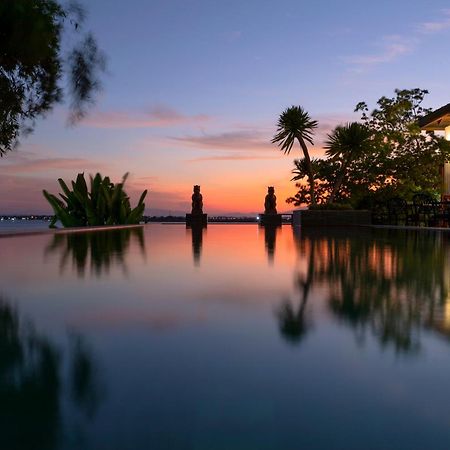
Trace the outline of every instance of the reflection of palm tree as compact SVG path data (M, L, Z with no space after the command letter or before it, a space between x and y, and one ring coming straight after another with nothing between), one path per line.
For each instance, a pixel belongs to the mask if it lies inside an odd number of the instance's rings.
M313 281L314 265L314 253L312 250L309 255L309 263L306 278L302 276L297 276L295 284L297 289L301 294L301 299L297 311L288 299L285 299L277 312L279 323L280 332L284 336L286 340L295 343L300 342L306 335L311 327L311 321L306 315L306 306Z
M135 238L143 254L145 255L145 244L142 227L114 230L90 232L70 233L59 233L54 235L52 243L47 247L46 252L61 251L62 254L60 262L61 271L65 271L69 257L72 257L72 262L77 271L79 277L85 277L86 268L90 266L91 272L98 276L108 272L112 266L120 266L126 274L127 270L125 262L125 257L129 249L131 237Z
M58 448L61 435L61 399L65 384L62 380L60 366L60 358L61 352L46 338L37 334L29 324L25 325L19 320L19 316L4 300L0 300L0 440L3 448L10 450L49 450ZM84 348L80 348L78 355L74 355L75 359L89 361L88 365L93 365L92 357ZM85 374L83 384L91 389L93 385L90 379L90 374ZM75 371L70 375L73 380L79 378Z
M415 353L419 348L420 329L432 327L441 332L440 319L447 296L447 289L444 271L446 264L446 248L444 238L438 235L428 236L414 232L397 234L390 232L378 231L375 235L371 233L349 237L348 233L340 234L331 234L328 230L327 234L312 232L299 238L298 245L301 253L310 257L308 266L313 272L313 283L328 287L329 295L328 304L335 317L356 330L360 334L367 330L374 335L382 346L391 345L399 352ZM312 261L310 255L315 255Z
M286 298L277 312L279 323L280 332L287 341L294 343L299 343L306 335L310 328L310 322L305 315L306 299L301 302L297 310L294 307L288 299Z

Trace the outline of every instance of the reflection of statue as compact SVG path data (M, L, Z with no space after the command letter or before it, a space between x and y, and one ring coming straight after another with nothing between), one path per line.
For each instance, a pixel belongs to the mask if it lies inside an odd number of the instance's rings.
M203 214L203 198L201 193L200 192L200 187L199 185L195 185L193 189L192 202L192 210L191 214L194 215L199 215Z
M272 225L266 225L264 228L265 245L268 257L269 263L272 263L275 255L276 237L277 227Z
M203 229L206 227L197 224L193 224L191 228L192 240L192 248L194 263L195 267L200 265L200 261L202 249Z
M274 188L275 187L272 186L268 187L268 193L265 198L265 202L264 204L265 210L264 214L269 215L275 215L277 214L276 205L276 197L274 193Z

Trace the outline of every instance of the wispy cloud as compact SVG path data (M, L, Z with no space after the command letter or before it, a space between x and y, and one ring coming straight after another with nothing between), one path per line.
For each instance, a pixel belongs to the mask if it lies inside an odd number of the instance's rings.
M252 131L242 130L217 133L204 134L196 136L188 135L171 138L175 141L199 148L214 150L224 150L222 149L238 151L258 151L271 148L272 150L274 145L270 143L270 135L266 136L261 132L257 130Z
M253 160L272 160L279 159L279 155L272 156L254 155L250 156L246 155L212 155L214 156L200 157L192 159L185 161L191 163L211 161L232 161Z
M415 43L413 39L409 39L398 35L394 35L392 36L385 36L380 46L381 47L379 51L372 54L355 56L346 58L346 61L357 68L361 69L380 64L394 61L399 57L411 53L415 47Z
M34 160L12 162L8 162L7 164L0 166L0 172L5 172L19 174L26 174L40 172L47 172L55 170L82 170L80 171L89 170L98 167L94 162L86 159L78 158L38 158Z
M431 34L438 33L445 30L450 29L450 9L445 9L441 11L442 19L433 21L424 22L418 25L418 32L425 34Z
M417 25L413 31L407 35L390 35L384 36L378 44L379 50L369 54L346 57L345 61L350 64L353 71L358 72L362 72L371 67L378 65L392 62L406 55L411 54L428 35L440 33L450 29L450 9L445 9L440 11L442 18L438 20L428 21L423 22Z
M175 109L164 105L158 105L142 113L120 111L98 112L92 114L85 118L82 123L87 126L98 128L115 128L119 129L134 128L155 128L195 124L203 124L212 118L205 114L189 115L183 114Z

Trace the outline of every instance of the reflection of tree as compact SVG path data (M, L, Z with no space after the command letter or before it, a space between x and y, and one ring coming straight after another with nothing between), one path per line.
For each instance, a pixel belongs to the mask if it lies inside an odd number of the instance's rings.
M298 343L303 340L303 339L311 328L311 322L309 318L306 314L306 307L313 279L314 253L310 251L308 268L306 276L299 274L296 278L295 285L300 294L300 302L297 308L288 298L283 301L277 313L277 315L279 322L279 328L282 335L288 342L294 343Z
M447 243L443 235L404 231L400 233L379 230L376 234L358 232L350 238L348 233L339 235L311 233L298 239L297 243L300 254L309 258L308 272L313 270L312 283L328 287L329 296L328 303L335 316L358 331L358 335L363 335L366 330L370 330L383 346L393 345L398 352L413 352L419 349L420 330L430 326L442 332L442 317L448 290L445 278Z
M104 231L61 233L55 234L51 243L46 249L46 253L53 252L61 252L60 267L63 272L68 264L69 257L72 257L72 263L80 277L85 277L86 267L90 266L90 271L99 277L104 273L108 273L112 266L120 266L126 274L127 271L125 257L129 249L132 235L137 242L143 254L145 254L145 243L142 227L138 227Z
M56 449L61 435L62 419L61 414L61 403L64 385L60 368L60 360L61 352L46 338L36 333L30 324L24 325L17 314L4 300L0 300L0 440L3 448L10 450L31 450ZM74 354L74 360L81 358L94 366L93 357L82 348L79 355ZM87 391L93 387L89 374L84 383L88 386ZM75 370L68 375L75 381L78 376Z
M87 417L91 418L95 415L100 399L100 389L98 381L98 373L96 364L91 355L91 352L85 340L78 336L74 336L72 346L71 371L71 395L74 402L80 409L85 412Z

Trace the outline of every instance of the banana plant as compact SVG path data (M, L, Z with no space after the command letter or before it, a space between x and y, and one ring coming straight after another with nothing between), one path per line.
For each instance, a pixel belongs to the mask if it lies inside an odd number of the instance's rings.
M90 192L83 173L79 173L75 181L70 182L72 190L60 177L58 181L63 192L59 194L60 198L43 190L43 195L53 208L54 214L50 227L54 228L58 219L64 227L72 227L127 224L138 224L142 219L145 207L144 199L147 193L147 189L142 193L136 207L131 209L130 200L123 188L129 173L123 176L122 182L114 184L109 177L102 177L100 173L90 177Z

